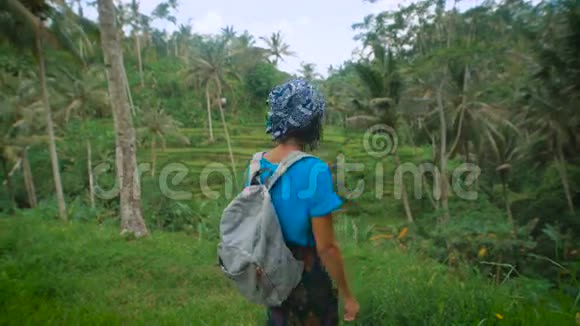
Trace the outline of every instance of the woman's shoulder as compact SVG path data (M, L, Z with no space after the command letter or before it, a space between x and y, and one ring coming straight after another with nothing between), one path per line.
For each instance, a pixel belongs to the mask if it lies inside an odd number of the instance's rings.
M317 169L321 169L330 168L328 163L318 157L314 156L310 156L305 158L304 158L294 164L293 167L295 166L299 169L303 169L310 170L315 168Z
M310 170L314 168L322 170L326 168L330 169L331 165L315 155L309 154L309 156L301 159L293 164L290 169L295 170L299 170L303 171L306 170ZM277 168L280 163L273 163L267 160L266 158L262 157L260 161L261 168Z

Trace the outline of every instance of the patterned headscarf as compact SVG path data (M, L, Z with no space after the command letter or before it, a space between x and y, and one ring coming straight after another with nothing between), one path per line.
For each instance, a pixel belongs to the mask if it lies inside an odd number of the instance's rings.
M323 116L325 106L325 102L322 94L306 81L302 79L295 79L274 88L269 95L268 102L270 107L267 124L266 133L271 133L274 140L279 139L292 130L307 126L314 120Z

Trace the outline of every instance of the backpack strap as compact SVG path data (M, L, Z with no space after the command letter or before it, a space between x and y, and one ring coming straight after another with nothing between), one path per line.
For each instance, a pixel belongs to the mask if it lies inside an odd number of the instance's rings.
M263 157L264 153L262 152L258 152L253 155L250 165L249 170L249 174L248 178L250 186L253 183L254 179L257 175L260 170L261 164L260 162ZM260 179L258 177L256 182L260 183Z
M265 185L268 190L270 189L287 170L289 168L295 163L304 158L313 157L313 156L300 151L292 151L286 158L282 160L278 167L272 176L266 180Z

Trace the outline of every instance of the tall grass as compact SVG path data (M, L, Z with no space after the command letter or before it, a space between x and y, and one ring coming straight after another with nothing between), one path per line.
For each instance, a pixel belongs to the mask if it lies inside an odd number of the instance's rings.
M260 309L247 303L232 290L229 283L220 275L215 264L215 243L201 242L183 234L155 233L152 237L138 241L128 241L120 238L115 228L78 223L63 224L26 217L20 220L12 219L0 221L0 309L0 324L151 324L201 324L218 325L256 320L262 314Z
M27 215L0 219L0 324L14 325L61 324L81 325L130 325L151 324L174 325L244 325L264 323L264 309L246 302L220 273L215 263L216 240L201 240L183 233L155 232L151 237L137 241L124 239L119 236L116 228L77 221L66 224ZM542 307L535 307L537 314L511 293L507 287L493 287L483 278L469 272L460 277L449 274L446 267L428 259L401 250L391 244L372 246L365 238L364 228L349 221L339 228L347 262L349 276L354 280L354 287L362 306L359 325L493 325L499 322L516 325L561 325L572 322L571 314L545 313ZM354 242L356 228L358 240Z

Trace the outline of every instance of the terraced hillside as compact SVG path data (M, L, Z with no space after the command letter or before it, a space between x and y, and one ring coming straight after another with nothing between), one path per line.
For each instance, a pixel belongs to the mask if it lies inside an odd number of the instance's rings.
M364 133L360 131L350 131L346 133L342 128L326 128L320 147L313 153L335 167L341 156L346 163L356 163L363 168L347 172L345 176L345 191L339 188L339 193L346 201L343 211L353 217L364 216L366 222L386 225L388 221L401 222L405 221L405 215L400 201L394 197L394 179L395 165L391 155L374 156L364 148ZM181 130L191 141L191 145L185 146L178 143L169 142L166 149L159 149L157 154L159 171L170 164L175 163L187 168L187 177L172 189L193 193L193 200L208 200L207 196L201 189L202 173L211 171L224 171L210 174L206 183L212 191L217 191L223 199L225 194L235 194L235 188L231 193L226 192L224 174L229 176L230 160L222 128L214 130L216 139L215 143L208 143L207 130L202 128L187 128ZM243 173L252 154L260 150L264 150L272 146L269 135L265 134L263 125L235 125L231 127L232 144L237 171L238 183L241 183L244 177ZM417 162L428 157L427 150L399 147L397 151L402 162ZM382 195L377 195L377 169L382 169ZM364 181L364 191L353 198L349 196L361 181ZM144 151L141 156L141 162L148 159L149 151Z

